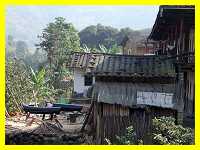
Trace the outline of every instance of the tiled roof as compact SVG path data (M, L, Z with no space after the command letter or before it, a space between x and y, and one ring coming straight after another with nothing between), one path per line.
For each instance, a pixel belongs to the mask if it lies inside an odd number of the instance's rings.
M70 68L76 68L83 69L87 72L93 73L97 76L105 75L110 76L141 76L150 77L154 76L165 77L175 77L175 69L172 60L165 59L165 57L157 56L144 56L122 55L116 55L97 53L74 53L71 58Z

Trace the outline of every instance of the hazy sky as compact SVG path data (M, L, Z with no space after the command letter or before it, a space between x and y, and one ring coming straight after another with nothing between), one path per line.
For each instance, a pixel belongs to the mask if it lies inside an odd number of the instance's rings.
M90 25L100 23L106 25L108 25L119 28L126 27L130 27L134 29L139 29L152 27L153 24L158 11L158 6L128 6L124 5L126 6L11 6L7 8L7 18L12 17L12 19L18 19L13 17L15 17L15 16L19 17L20 16L28 21L32 18L31 22L35 20L37 22L39 21L40 24L45 24L49 21L52 21L54 17L60 16L65 17L68 22L72 22L78 30L82 29L87 26Z
M158 6L139 6L133 5L111 6L102 6L104 5L98 6L93 5L87 6L81 6L77 5L75 6L69 5L64 6L8 6L6 10L6 33L12 35L15 39L27 41L29 43L34 43L38 40L37 35L41 33L43 28L45 28L48 23L53 21L55 17L62 17L66 18L66 22L71 22L75 27L79 31L87 26L91 25L95 25L99 23L110 26L120 29L120 28L129 27L135 30L147 28L151 28L155 21L156 16L158 12Z

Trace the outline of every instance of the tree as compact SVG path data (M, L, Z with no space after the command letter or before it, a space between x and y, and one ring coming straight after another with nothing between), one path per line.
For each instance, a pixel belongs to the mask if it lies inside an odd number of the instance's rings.
M92 48L96 48L97 41L95 40L97 40L96 33L97 35L97 30L96 26L92 25L90 26L89 26L84 29L80 32L79 33L81 45L83 48L86 44L88 46L86 47Z
M13 36L9 35L7 37L7 46L14 47L15 45L14 39Z
M92 25L87 27L81 31L79 33L81 44L81 45L83 48L86 44L88 48L95 49L102 49L98 46L101 45L105 46L105 48L109 49L113 49L113 47L120 46L125 37L129 36L137 39L141 39L142 36L140 31L136 31L131 29L132 28L123 28L119 30L110 26L104 26L100 24L95 25L97 26Z
M25 58L24 61L26 64L26 65L31 66L34 70L38 70L41 68L39 67L44 67L48 64L46 54L47 53L38 49L37 48L33 54L32 53L28 53Z
M47 58L50 65L50 69L52 72L52 74L59 74L55 76L55 80L57 80L61 77L63 68L63 64L68 61L68 57L71 52L80 51L80 39L78 33L74 27L71 23L66 23L64 18L60 17L56 18L54 22L48 24L46 28L44 28L41 36L39 36L40 40L41 40L39 44L37 46L43 50L47 52Z
M16 44L16 57L20 59L23 59L23 61L28 52L28 46L25 41L17 41Z
M112 46L112 45L116 44L115 37L119 31L116 29L112 27L108 26L104 26L100 24L95 25L97 26L92 25L87 27L80 32L79 33L81 41L81 45L82 47L85 43L89 48L95 48L99 49L99 45L103 45L107 48L111 48Z
M14 36L8 35L6 41L6 56L7 58L13 55L13 54L15 50L15 44L16 44L13 37Z
M49 60L50 65L54 65L56 67L60 66L66 58L66 54L67 55L74 51L80 51L80 37L79 39L78 33L74 27L71 23L66 23L64 18L60 17L56 18L55 17L55 22L49 23L46 28L44 28L41 36L39 36L41 41L37 46L38 46L43 50L47 52L48 62Z

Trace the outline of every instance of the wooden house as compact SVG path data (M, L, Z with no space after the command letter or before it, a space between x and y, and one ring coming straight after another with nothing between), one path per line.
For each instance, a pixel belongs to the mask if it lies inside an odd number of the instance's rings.
M95 78L95 82L92 87L91 96L93 100L91 112L89 116L88 123L92 130L96 144L101 144L105 143L105 138L107 138L114 142L116 135L122 135L127 127L132 125L136 131L137 139L142 139L146 145L151 143L151 131L152 119L156 116L172 116L176 118L178 123L180 123L182 119L183 106L181 88L181 82L176 84L177 81L175 68L172 61L162 56L144 56L122 55L117 55L92 53L76 53L72 56L71 67L81 68L85 70L85 74Z
M154 42L152 41L148 41L147 42L146 37L142 37L138 39L138 37L132 36L126 36L122 41L121 46L122 44L122 53L125 55L143 55L152 54L154 53L153 49L154 51Z
M149 37L149 39L156 41L156 46L155 53L158 55L164 55L168 56L168 59L173 59L176 65L177 71L183 77L184 81L183 85L184 99L184 115L185 121L189 120L194 119L194 105L195 101L194 100L195 95L194 68L194 57L195 47L194 43L195 39L194 40L195 22L194 20L195 16L195 6L185 5L176 6L172 5L161 5L154 25ZM194 124L194 120L189 123L192 127Z
M95 80L94 76L89 75L91 74L86 74L87 70L88 66L89 68L89 63L87 58L84 56L87 56L87 54L81 53L76 53L72 55L70 64L67 64L67 67L72 69L74 77L73 90L73 96L76 97L87 97L87 92L90 87L94 84ZM92 65L92 62L91 63Z

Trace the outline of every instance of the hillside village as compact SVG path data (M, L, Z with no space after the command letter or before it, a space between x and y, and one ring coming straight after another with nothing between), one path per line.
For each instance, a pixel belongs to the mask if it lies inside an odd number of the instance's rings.
M44 31L40 37L43 41L36 45L47 53L46 62L42 62L38 66L38 71L33 68L27 68L24 58L20 58L14 53L7 53L6 80L6 144L94 144L104 144L108 145L115 144L132 144L136 145L143 144L149 144L162 145L166 144L185 145L194 144L195 116L195 57L195 49L194 42L195 24L194 20L195 12L195 7L188 5L160 5L153 27L148 35L142 36L136 31L122 37L116 36L123 32L116 31L115 39L110 38L97 45L86 45L85 43L92 39L82 32L82 42L79 43L78 34L71 24L60 25L65 21L59 17L54 24L50 24ZM68 41L69 34L64 35L64 31L59 31L67 26L73 37ZM55 30L56 36L50 35ZM23 94L18 94L17 91L23 91ZM99 25L90 29L97 29ZM70 51L63 51L68 48ZM21 76L16 76L19 74L24 74ZM61 47L66 44L66 47Z

